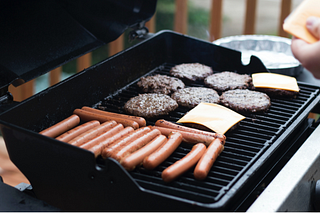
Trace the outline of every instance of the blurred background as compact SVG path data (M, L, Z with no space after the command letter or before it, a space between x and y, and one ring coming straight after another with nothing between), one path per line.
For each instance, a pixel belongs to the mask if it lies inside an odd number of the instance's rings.
M283 19L304 0L158 0L156 12L153 18L146 24L150 32L155 33L162 30L172 30L205 40L210 41L223 37L246 34L272 35L290 37L281 31L282 27ZM129 41L128 33L129 29L115 41L64 65L36 79L16 88L12 86L8 87L13 96L15 101L21 101L78 72L109 57L114 54L135 44L140 41ZM19 171L9 159L3 140L0 135L0 175L7 184L15 186L22 182L27 183L29 182Z

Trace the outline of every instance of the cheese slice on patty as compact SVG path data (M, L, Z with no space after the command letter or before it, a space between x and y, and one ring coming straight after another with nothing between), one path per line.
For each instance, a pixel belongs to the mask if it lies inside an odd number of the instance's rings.
M306 21L309 16L313 16L320 17L320 1L318 0L305 0L288 16L283 25L283 29L288 33L309 43L313 43L318 41L318 39L311 34L306 27Z
M220 105L211 103L200 103L195 107L183 116L177 123L194 123L203 125L217 133L223 134L229 130L233 126L237 123L246 118L230 109Z
M254 73L256 74L252 74L252 78L253 86L257 88L269 88L286 90L299 92L299 89L296 78L293 77L280 74L272 73Z

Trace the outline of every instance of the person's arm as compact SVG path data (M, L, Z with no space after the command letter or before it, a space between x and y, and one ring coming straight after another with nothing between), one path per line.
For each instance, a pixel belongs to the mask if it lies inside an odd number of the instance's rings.
M312 73L315 78L320 79L320 40L316 43L310 44L300 39L293 37L292 40L291 49L294 56L297 60L299 60L303 67L305 68ZM309 17L307 20L306 25L307 29L317 38L320 39L320 22L320 18L316 17Z

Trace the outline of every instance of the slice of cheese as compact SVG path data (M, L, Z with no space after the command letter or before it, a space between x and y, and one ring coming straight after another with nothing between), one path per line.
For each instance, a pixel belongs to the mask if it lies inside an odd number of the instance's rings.
M220 105L211 103L200 103L186 114L179 120L176 122L181 123L194 123L203 125L219 134L223 134L227 131L234 125L245 118L245 117L235 112L230 109Z
M272 73L254 73L256 74L252 74L252 80L254 87L259 88L268 88L281 89L286 90L299 92L299 89L296 78L293 77L280 74Z
M318 41L318 39L311 34L306 27L306 21L309 16L313 16L320 17L320 1L318 0L305 0L288 16L283 25L283 29L288 33L309 43L313 43Z

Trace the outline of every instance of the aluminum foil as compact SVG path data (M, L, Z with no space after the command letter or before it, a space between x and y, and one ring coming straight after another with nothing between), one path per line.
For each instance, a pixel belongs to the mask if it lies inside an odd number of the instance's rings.
M282 37L265 35L240 35L236 36L225 37L214 41L213 44L214 44L229 48L234 50L241 51L242 55L242 60L243 64L248 64L250 60L251 55L256 55L271 72L283 74L293 76L297 76L303 69L299 61L295 59L291 51L291 39L286 38Z

